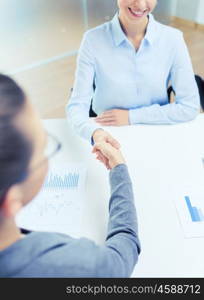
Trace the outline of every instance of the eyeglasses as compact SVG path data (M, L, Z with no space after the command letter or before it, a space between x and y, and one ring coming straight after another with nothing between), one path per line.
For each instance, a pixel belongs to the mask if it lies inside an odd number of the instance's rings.
M47 133L47 144L44 151L44 159L35 165L30 171L32 171L36 169L40 166L46 161L48 160L49 161L54 156L61 150L62 146L61 142L59 141L58 140L56 137L49 133Z

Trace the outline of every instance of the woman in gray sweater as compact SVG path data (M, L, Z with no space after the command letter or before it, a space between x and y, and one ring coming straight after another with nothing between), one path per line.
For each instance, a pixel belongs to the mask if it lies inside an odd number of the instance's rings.
M92 241L85 238L75 239L67 235L44 232L30 232L24 236L20 229L16 226L15 217L21 208L32 200L40 190L47 172L49 158L60 149L60 144L53 138L45 133L38 115L20 87L9 77L0 74L0 277L129 277L138 259L140 248L138 237L137 221L131 182L123 157L120 151L114 148L108 143L102 142L94 145L93 151L99 159L103 158L106 166L110 171L109 175L111 190L109 209L109 220L106 240L103 246L99 246ZM45 156L46 145L51 138L55 149L49 156Z

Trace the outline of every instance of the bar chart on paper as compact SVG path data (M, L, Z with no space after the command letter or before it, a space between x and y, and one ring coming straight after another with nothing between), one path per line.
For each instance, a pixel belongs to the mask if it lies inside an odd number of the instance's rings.
M202 209L195 207L197 206L192 206L192 204L189 196L185 196L185 201L189 212L189 216L190 216L192 222L204 222L204 217Z
M63 190L69 189L73 189L78 187L79 181L79 173L76 172L72 173L64 174L56 173L56 170L55 173L51 172L48 175L44 183L43 188L43 189L48 190L54 190L65 189Z
M29 230L50 231L69 234L76 237L80 236L80 230L83 206L83 200L85 196L85 186L86 168L82 165L73 166L72 165L49 169L48 175L45 180L41 191L37 197L21 210L16 219L18 226Z
M174 183L172 189L172 193L171 197L176 207L180 225L181 225L185 237L190 238L204 238L204 167L203 160L200 154L196 151L192 151L191 155L187 154L180 157L178 163L177 172L174 177Z
M204 190L203 188L201 189L193 189L195 190L190 189L188 190L188 194L184 195L179 195L181 196L177 198L175 202L178 212L180 221L184 231L185 236L189 238L194 237L204 237Z

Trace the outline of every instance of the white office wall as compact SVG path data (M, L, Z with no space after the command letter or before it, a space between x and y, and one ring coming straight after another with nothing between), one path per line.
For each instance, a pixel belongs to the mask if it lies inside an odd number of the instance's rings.
M204 0L200 0L199 3L197 13L196 22L200 24L204 24Z
M158 5L156 11L157 14L162 15L176 16L185 19L201 24L204 24L204 0L158 0Z
M86 0L87 5L88 21L88 28L91 28L110 20L114 15L117 12L118 8L117 4L117 0Z
M173 1L158 0L158 5L157 3L156 11L161 14L161 13L164 14L170 14L170 10L171 10L172 3L171 2Z
M77 50L80 44L83 34L87 29L98 25L112 18L117 9L117 0L22 0L18 1L14 0L0 0L0 39L1 43L0 66L0 72L9 72L14 73L23 67L40 63L47 59L52 59L59 56L71 54Z
M179 0L177 1L176 16L181 18L186 19L193 21L196 21L197 16L197 12L199 4L200 4L200 0Z
M170 14L173 16L177 15L176 14L177 6L177 2L180 0L169 0L170 6Z
M175 6L174 3L176 0L158 0L158 3L155 10L154 11L154 15L156 18L156 19L165 24L169 24L170 22L170 17L175 14L173 14L174 6Z

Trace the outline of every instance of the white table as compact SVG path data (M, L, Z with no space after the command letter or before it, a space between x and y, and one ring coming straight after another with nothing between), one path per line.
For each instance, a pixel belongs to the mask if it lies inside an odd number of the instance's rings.
M139 231L142 248L138 263L133 273L133 277L204 277L204 238L186 238L181 227L176 209L170 195L173 197L177 184L182 181L177 170L178 157L182 157L190 171L191 161L191 151L204 157L204 115L199 115L197 119L188 123L168 126L153 126L141 125L115 128L111 127L105 128L119 140L122 146L122 150L127 162L134 187L136 208L138 213ZM44 125L47 130L57 136L63 142L63 150L54 158L54 163L66 161L75 162L84 162L88 170L86 188L86 195L84 195L85 207L81 231L81 235L92 239L101 244L104 242L107 227L109 194L108 172L103 165L99 163L91 152L92 148L90 144L73 133L65 119L44 120Z

